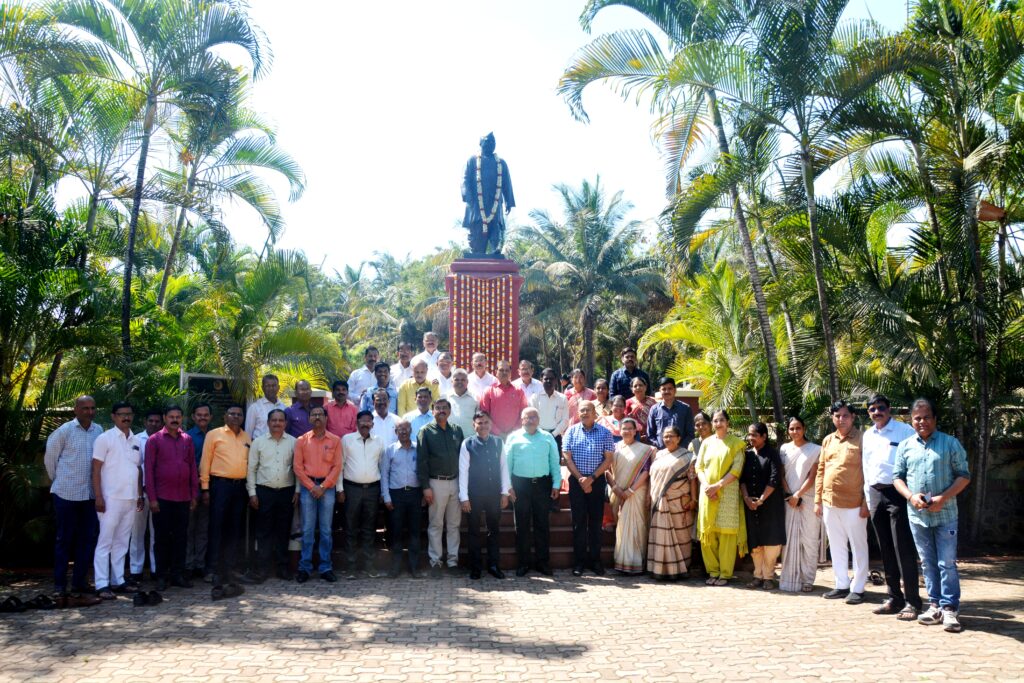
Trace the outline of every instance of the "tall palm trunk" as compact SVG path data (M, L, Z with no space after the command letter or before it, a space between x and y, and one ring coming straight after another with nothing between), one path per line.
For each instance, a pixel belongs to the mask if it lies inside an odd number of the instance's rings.
M169 279L180 241L186 215L186 209L182 207L179 212L170 248L167 257L158 293L157 302L157 307L163 307L164 300ZM196 180L198 163L193 160L191 170L187 181L186 190L186 196L191 197Z
M777 424L781 425L784 419L784 403L778 361L778 355L768 315L767 305L744 211L741 203L738 185L732 181L729 190L734 214L741 238L744 259L754 295L759 325L764 345L769 372L774 418ZM731 157L722 118L714 91L708 88L705 93L716 130L719 150L723 165L731 164Z
M594 366L594 330L596 326L596 322L594 318L594 313L588 303L584 310L581 322L583 331L582 368L585 373L587 378L592 382L594 378L593 374Z
M124 267L121 314L121 342L123 353L128 362L131 358L131 338L130 334L132 305L131 296L131 285L134 266L135 243L144 186L149 147L155 123L157 103L156 94L151 86L147 99L142 140L140 148L137 174L129 223L128 242Z
M830 310L824 275L824 268L817 223L813 172L808 141L805 134L801 142L800 157L807 204L807 213L810 236L810 244L821 317L822 330L826 349L830 398L834 401L839 399L840 393L835 342L831 325Z
M782 312L787 333L788 350L790 358L791 368L797 368L798 356L795 345L795 326L793 322L792 315L785 301L780 301L780 308ZM766 262L773 279L776 283L780 281L777 266L771 249L766 230L759 216L755 214L755 220L762 239L763 245L765 250Z

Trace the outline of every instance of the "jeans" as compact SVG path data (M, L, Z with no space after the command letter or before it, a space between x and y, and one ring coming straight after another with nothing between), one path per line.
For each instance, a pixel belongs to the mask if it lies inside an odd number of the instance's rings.
M925 527L911 522L910 526L918 553L921 559L926 588L930 603L956 611L959 611L960 595L960 588L958 571L956 565L957 549L958 522L955 520L948 524L931 527Z
M163 579L185 579L185 565L188 537L188 526L190 501L179 501L157 500L161 511L152 515L156 538L157 576Z
M605 498L606 480L603 474L592 481L591 493L585 493L575 477L570 478L569 494L573 532L574 556L575 567L595 566L601 563L601 547L602 521Z
M332 523L336 492L335 488L324 489L324 494L319 500L314 498L308 489L303 486L300 496L302 523L302 544L299 571L312 572L312 557L315 533L319 528L319 567L318 571L322 574L333 569L331 553L333 545Z
M78 590L85 589L87 585L87 573L93 562L99 527L94 500L70 501L53 494L53 500L56 523L54 583L57 592L63 592L67 586L67 569L73 553L74 563L71 588Z

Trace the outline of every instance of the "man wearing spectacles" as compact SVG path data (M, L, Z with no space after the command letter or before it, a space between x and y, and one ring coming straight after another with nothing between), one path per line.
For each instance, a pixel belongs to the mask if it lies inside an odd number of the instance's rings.
M200 467L200 486L204 503L209 505L209 527L208 542L209 564L213 573L214 591L224 590L224 583L233 584L237 550L242 531L242 523L245 507L248 501L246 482L248 467L248 454L251 443L249 435L242 429L244 410L240 404L229 404L225 414L225 426L208 431L205 439Z
M868 413L874 425L863 433L862 449L865 484L864 490L883 561L888 597L882 605L873 610L875 614L886 615L895 614L900 621L914 621L923 607L919 591L916 549L910 527L906 501L893 485L893 471L897 446L904 440L916 434L910 425L892 418L890 400L882 394L876 394L868 401Z

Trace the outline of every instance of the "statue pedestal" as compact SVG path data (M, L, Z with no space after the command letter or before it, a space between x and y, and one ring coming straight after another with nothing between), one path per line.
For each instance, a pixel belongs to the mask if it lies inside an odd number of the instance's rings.
M449 297L449 350L453 355L455 366L471 372L471 356L478 351L487 355L489 368L493 370L499 360L508 360L514 367L518 364L519 342L519 293L524 279L519 273L519 266L514 261L503 259L459 259L452 263L444 283Z

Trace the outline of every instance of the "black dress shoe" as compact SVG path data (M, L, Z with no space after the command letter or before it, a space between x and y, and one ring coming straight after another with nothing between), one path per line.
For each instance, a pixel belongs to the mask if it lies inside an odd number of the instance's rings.
M246 572L238 577L238 582L243 584L250 585L254 585L262 582L262 578L257 574L253 572Z
M481 571L475 568L470 571L470 578L473 580L479 580L481 577Z
M572 573L573 577L581 577L584 572L584 567L578 565L573 568Z
M487 571L491 575L497 579L504 579L505 576L502 570L496 566L490 566Z
M837 588L823 594L823 598L828 599L839 599L847 597L849 594L849 589L839 589Z
M337 577L333 571L329 570L320 574L321 580L331 583L337 582Z
M548 563L544 562L545 563L538 563L536 566L537 571L546 576L553 576L553 571Z
M596 575L602 576L606 573L603 565L599 562L592 564L592 569Z
M159 578L156 582L155 589L158 592L162 592L166 591L168 585L167 581L163 578Z
M296 575L296 581L299 583L304 583L308 581L310 577L309 573L303 570L299 570Z
M181 576L177 576L171 580L171 585L175 587L186 588L193 588L193 582Z
M521 566L516 569L516 576L521 577L525 576L529 571L529 567Z
M424 578L424 573L416 569L410 569L410 577L413 579L420 579Z
M402 571L398 568L392 567L387 573L387 578L393 579L397 579Z

